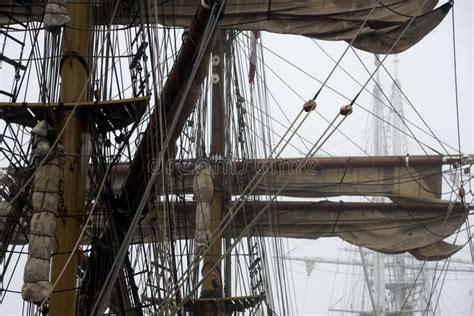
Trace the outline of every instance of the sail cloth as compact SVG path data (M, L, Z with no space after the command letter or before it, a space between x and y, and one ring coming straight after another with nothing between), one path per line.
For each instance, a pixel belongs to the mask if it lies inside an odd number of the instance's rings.
M465 221L467 214L463 205L435 199L413 198L408 205L403 202L385 203L337 202L323 201L319 202L259 201L245 203L244 207L238 211L234 211L235 217L227 234L233 237L237 237L254 217L269 203L270 207L263 213L252 232L253 236L315 239L326 237L338 237L352 244L388 254L408 252L420 260L438 260L445 259L459 250L461 246L451 244L442 240L453 234ZM185 207L181 204L174 206L176 226L174 237L178 239L192 238L194 211L193 204ZM159 207L148 214L142 225L142 231L146 237L156 221L162 219L164 211Z
M417 43L441 22L451 7L450 3L445 4L437 9L433 9L437 4L438 0L411 0L407 1L391 0L378 1L374 0L355 0L351 1L337 0L310 0L298 1L276 0L253 1L249 0L231 0L226 3L225 13L220 26L227 29L254 30L262 30L277 33L300 35L323 40L342 40L350 42L355 38L352 46L373 53L384 54L389 52L393 54L402 52ZM176 25L186 27L190 24L198 1L181 0L164 3L160 3L156 11L160 14L160 20L166 25ZM400 36L398 43L390 50Z
M370 0L302 0L298 1L278 0L228 0L226 4L225 14L220 24L224 29L260 30L278 33L300 35L325 40L343 40L349 42L356 38L353 45L360 49L379 54L387 53L400 35L405 32L391 52L396 53L402 52L417 43L440 23L452 5L447 3L435 10L438 0L386 0L382 1ZM148 13L152 22L154 18L153 13L157 12L159 21L165 25L183 27L189 27L200 0L179 0L175 1L148 1ZM21 22L28 19L43 20L45 1L39 1L29 4L29 10L13 4L13 0L0 0L0 10L9 14L5 15L0 14L0 25L15 23L9 16ZM139 6L136 1L128 11L119 11L112 24L131 24L133 16L139 17ZM100 24L109 24L111 11L106 9L106 2L101 8L101 0L95 4L94 10L99 11L104 7L103 11L96 14L104 19L94 22ZM409 28L404 32L409 23ZM416 17L412 22L412 17Z
M305 198L319 198L348 195L359 196L410 197L431 198L441 198L442 178L442 167L445 157L439 156L388 156L384 157L315 157L303 163L304 158L296 158L265 160L222 161L222 167L229 176L231 195L240 195L254 175L265 167L269 168L267 175L256 186L250 194L255 195L269 195L278 193L282 196ZM170 164L173 175L182 180L179 184L183 194L193 194L193 172L196 162L192 161L182 162L178 161ZM128 164L122 164L113 168L111 172L113 180L112 187L116 193L120 189L129 169ZM299 165L301 171L294 175ZM171 191L174 184L170 184Z
M257 63L257 41L260 37L260 31L256 30L252 31L250 36L249 65L249 73L248 75L249 83L253 84L255 79Z
M39 305L48 298L51 292L51 284L49 280L51 252L53 252L54 238L54 233L56 226L56 217L60 200L60 192L62 188L62 168L63 160L60 156L62 150L59 148L53 151L52 157L36 169L35 174L32 200L33 212L30 227L28 258L25 266L24 275L24 283L22 287L21 294L25 301L32 302ZM46 121L42 121L33 128L32 133L34 136L33 149L34 147L34 156L37 161L41 161L48 153L51 147L47 135L49 126Z
M420 156L413 156L409 158L400 156L401 157L337 157L332 158L322 157L317 157L308 160L304 163L302 158L278 159L272 161L258 160L251 160L229 163L224 166L226 172L230 174L229 180L232 184L230 193L237 196L241 194L242 188L245 188L254 175L266 165L270 167L266 174L250 194L255 195L272 195L277 193L281 196L285 196L301 198L320 198L345 195L356 196L414 197L423 198L441 198L442 176L442 165L440 157L430 157L425 159L424 165L415 163ZM192 193L192 171L184 164L177 164L175 172L181 177L183 193ZM376 160L392 159L401 162L398 166L383 165L382 163L376 164ZM354 165L356 160L365 163L358 166ZM300 169L296 175L295 171L301 163ZM429 159L434 159L431 163Z
M269 172L269 177L264 178L256 187L254 194L259 195L276 194L283 187L280 195L302 198L319 198L348 195L355 196L415 197L424 198L441 198L441 166L372 167L353 168L348 166L337 168L321 168L307 164L302 169L297 175L293 175L293 169L277 168ZM246 177L242 175L242 178L234 180L235 185L246 184ZM298 161L295 160L288 163L294 164Z
M401 204L397 204L398 208L389 210L377 209L343 209L342 204L340 209L328 207L328 211L311 211L311 203L300 209L286 209L275 203L274 210L269 212L269 216L262 218L259 224L263 236L315 239L322 237L338 237L352 244L384 253L391 254L409 252L419 260L443 260L458 251L462 247L442 241L455 232L465 222L466 214L462 207L450 211L450 203L446 201L426 199L412 199L414 203L425 205L428 209L419 210L407 209ZM271 229L278 224L278 230ZM433 209L429 210L430 204Z
M45 9L45 13L43 22L45 29L53 33L56 33L61 29L59 28L69 22L70 18L67 11L67 0L49 0L47 4Z
M211 167L206 164L197 164L195 170L195 175L193 183L193 191L196 201L195 231L195 241L196 251L202 248L206 245L211 234L209 227L211 219L211 205L210 205L214 191L213 178L213 172Z

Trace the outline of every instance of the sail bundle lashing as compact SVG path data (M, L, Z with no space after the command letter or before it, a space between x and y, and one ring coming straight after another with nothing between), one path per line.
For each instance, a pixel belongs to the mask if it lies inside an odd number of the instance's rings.
M60 28L70 21L70 18L67 11L67 0L49 0L45 8L45 13L43 22L46 29L47 30L54 33L59 32Z
M25 300L39 305L44 301L48 299L52 289L50 282L50 265L51 255L54 250L54 236L56 224L56 217L59 211L60 199L60 194L62 190L62 168L63 160L60 147L51 150L51 146L48 136L51 128L46 121L41 121L32 131L34 138L33 145L34 151L33 155L39 164L46 158L45 162L37 167L35 174L32 199L33 211L30 225L29 248L29 254L27 262L25 266L24 283L22 290L22 296Z
M210 210L213 193L214 189L212 173L213 173L212 169L209 165L203 164L197 164L195 172L196 174L193 183L193 189L196 200L195 234L196 249L198 250L206 245L212 232L209 229L209 224L211 219Z

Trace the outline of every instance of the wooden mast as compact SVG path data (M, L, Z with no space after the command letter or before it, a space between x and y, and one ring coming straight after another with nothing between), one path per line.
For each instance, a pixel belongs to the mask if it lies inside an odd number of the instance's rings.
M64 209L65 214L57 220L56 234L58 246L57 254L53 256L51 276L52 283L58 282L51 295L49 316L76 315L77 276L78 256L76 251L59 281L57 280L66 263L67 259L74 250L75 243L79 237L80 219L82 204L81 193L81 161L80 156L69 156L63 167L64 182L63 187ZM90 11L88 2L69 2L67 7L71 19L63 33L63 56L61 72L61 102L81 102L87 100L88 88L88 79L87 58L89 51ZM79 111L64 110L56 120L55 128L58 133L63 128L63 124L72 116L60 140L68 154L81 154L81 135L83 118Z
M225 151L224 134L224 121L225 117L224 110L224 52L223 48L224 32L222 31L216 34L217 38L212 55L212 112L211 123L212 131L210 149L210 156L213 163L223 159ZM222 244L220 236L211 245L208 253L204 255L202 273L203 276L207 274L207 276L203 281L201 292L201 298L217 298L222 297L222 275L220 262L212 271L211 268L218 263L222 253ZM217 163L218 168L214 168L215 172L214 179L214 191L211 203L209 229L211 232L211 239L215 238L215 234L222 219L222 214L224 203L224 194L223 171L220 163ZM217 305L215 301L202 301L199 308L201 315L218 315Z

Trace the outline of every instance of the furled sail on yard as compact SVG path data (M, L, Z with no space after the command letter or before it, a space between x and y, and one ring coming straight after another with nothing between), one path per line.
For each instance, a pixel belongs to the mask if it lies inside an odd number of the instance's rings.
M264 196L277 194L283 197L306 198L337 196L383 196L391 198L394 203L301 202L279 201L271 202L263 200L256 204L248 203L242 209L255 209L257 213L264 208L268 208L268 216L263 216L257 224L261 229L258 234L267 237L279 237L314 239L325 237L338 236L353 244L386 253L399 253L408 251L418 258L425 260L439 260L447 257L458 251L461 247L441 241L455 232L465 221L467 215L464 204L452 204L441 200L442 165L452 160L437 156L426 157L422 156L402 157L360 157L316 158L306 162L305 167L294 178L292 175L301 161L300 159L281 159L273 161L251 161L231 164L225 167L234 171L232 182L235 189L240 184L246 186L246 175L255 173L264 165L272 165L272 169L268 177L259 182L251 194ZM184 215L177 231L178 238L191 238L185 233L193 231L193 209L176 207ZM192 163L183 164L177 163L175 172L183 178L183 190L192 193ZM235 219L233 234L237 235L248 224L242 214L238 214ZM150 213L151 218L161 218L159 208ZM124 173L123 166L116 171L118 175ZM237 190L229 193L238 196L241 192ZM278 223L278 229L271 229L274 222Z
M22 295L25 300L39 304L50 296L51 286L49 280L51 254L55 245L53 241L60 201L60 193L62 189L62 180L61 169L63 161L61 157L61 148L51 150L51 146L48 138L48 133L51 128L46 121L42 121L31 131L34 135L34 156L38 163L42 159L47 159L46 163L40 166L36 172L32 197L33 212L30 224L29 249L29 257L25 267L24 284L22 288ZM50 151L53 151L49 158Z
M439 260L447 258L460 250L463 246L453 245L442 240L452 234L464 223L466 216L463 205L457 204L450 206L448 202L443 202L438 200L412 199L409 205L396 203L331 202L327 201L313 202L290 202L286 201L274 202L260 201L256 203L246 203L243 208L247 210L253 210L257 213L270 204L267 214L260 219L256 225L259 229L255 235L263 237L277 237L311 239L316 239L324 237L338 237L352 244L388 254L408 252L420 260ZM191 233L194 228L194 209L193 204L183 208L176 204L175 208L182 214L177 225L181 228L175 232L175 238L187 239L192 237ZM163 219L163 210L159 207L149 213L143 228L146 236L151 233L150 224ZM245 212L241 212L234 219L233 228L230 233L231 237L237 237L246 226L249 220L245 218ZM446 219L446 210L452 207L451 213Z
M374 53L383 54L389 52L395 54L408 49L419 41L439 24L450 9L451 4L446 4L437 9L432 10L438 2L437 0L419 1L400 1L396 0L382 1L369 0L339 1L312 0L300 1L271 0L261 1L246 1L236 0L227 2L225 14L221 22L221 27L232 29L251 30L255 29L278 33L301 35L326 40L344 40L349 42L356 38L353 43L354 47ZM190 24L194 11L194 6L189 4L196 1L177 1L164 6L161 10L164 24L186 26ZM401 34L400 40L395 44ZM412 17L416 17L412 22Z
M254 208L258 210L270 203L269 214L274 218L270 222L268 217L263 217L258 224L261 228L260 236L314 239L322 237L337 236L354 244L387 253L396 253L408 251L415 255L424 253L425 258L441 259L459 250L458 246L445 246L440 249L433 246L452 234L464 221L466 217L464 206L458 203L453 205L441 200L442 164L457 160L453 158L415 156L409 157L342 157L334 158L320 157L309 161L297 177L293 177L278 194L283 197L306 198L337 196L383 196L391 198L394 203L300 202L272 202L260 201ZM225 167L234 170L233 190L228 193L236 196L240 194L238 184L246 184L246 175L255 173L262 165L273 164L271 173L258 184L252 194L256 196L275 195L302 160L299 159L282 159L271 162L258 160L230 164ZM182 190L188 195L201 188L193 184L196 180L194 174L194 163L177 163L173 164L173 173L182 177ZM195 228L195 219L202 215L193 208L186 207L182 209L176 206L183 215L175 238L190 239ZM128 165L122 164L115 167L112 171L114 182L113 189L117 193L128 172ZM242 213L235 217L235 233L245 228L246 223ZM147 220L163 219L159 208L150 212ZM279 229L275 231L270 228L273 220L278 221ZM205 238L206 232L200 227L200 241ZM147 227L144 232L147 239L150 232ZM92 236L87 236L83 243L88 243ZM243 208L252 208L250 203ZM399 166L389 166L394 163Z
M369 0L339 1L313 0L296 1L276 0L255 1L247 0L231 0L226 3L225 13L219 26L225 29L258 30L278 33L299 35L326 40L344 40L349 42L356 38L353 43L354 47L374 53L383 54L388 52L395 54L403 51L414 45L435 28L443 19L451 7L450 2L434 10L438 0L421 1L417 0L404 1L392 0L381 1ZM201 0L183 0L177 1L151 3L148 13L150 19L155 13L165 25L187 27L191 24L196 8ZM10 24L16 21L24 21L29 17L42 20L45 2L40 1L31 3L29 11L21 7L15 8L10 0L2 0L0 10L6 14L0 17L0 24ZM128 23L129 16L122 16L119 12L112 22L116 24L124 24ZM110 12L105 12L99 15L103 18L94 22L98 24L107 24L110 19ZM95 10L100 10L101 6L99 1ZM132 4L130 15L135 11Z

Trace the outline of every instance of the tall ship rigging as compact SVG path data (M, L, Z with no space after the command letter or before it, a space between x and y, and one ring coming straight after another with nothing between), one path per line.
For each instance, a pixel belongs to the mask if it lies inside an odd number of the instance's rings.
M337 236L353 244L383 253L408 253L420 261L445 260L465 246L455 237L462 232L469 232L470 167L473 157L461 151L461 145L446 144L426 124L421 130L439 144L439 150L418 139L410 121L404 118L394 130L411 136L423 154L332 156L324 147L338 133L357 147L361 147L342 129L364 105L361 100L388 56L409 50L434 29L452 11L452 2L438 5L438 1L260 1L79 1L0 1L2 48L0 59L4 67L10 70L9 88L1 86L0 117L4 128L0 147L4 164L2 182L1 264L2 300L15 295L24 299L22 314L69 315L230 315L235 314L296 315L288 266L284 259L285 238L312 239ZM262 39L264 32L289 34L321 40L346 41L345 49L294 111L281 110L286 121L273 120L272 113L280 104L269 89ZM333 89L329 81L348 54L360 50L379 55L380 63L363 74L358 86L337 106L323 105L324 95ZM301 136L301 127L318 116L321 126L313 126L311 138ZM366 202L335 202L326 199L341 196L365 196ZM445 200L446 169L460 179L449 187L450 196ZM396 115L401 115L389 99L382 102ZM10 286L19 275L23 282L18 290ZM298 155L290 157L288 147L295 147ZM274 125L282 124L281 134L274 131ZM373 313L379 315L385 312L375 306Z
M286 256L287 259L304 266L307 277L311 278L315 269L332 269L334 275L333 286L333 295L328 310L329 315L368 315L378 308L378 314L393 315L451 315L435 303L442 295L443 287L438 288L436 284L441 276L445 279L449 278L450 287L460 284L457 288L457 294L462 295L469 300L468 296L471 290L465 287L462 283L473 281L474 267L471 260L455 258L449 260L449 264L440 267L438 262L417 261L414 257L407 254L398 254L384 255L364 249L350 246L341 242L339 247L340 251L336 257L321 256ZM383 84L380 79L380 74L377 74L373 89L372 112L387 119L381 122L374 116L367 119L367 128L364 136L367 140L365 150L374 154L395 155L413 151L407 149L407 137L403 132L404 104L402 84L398 78L400 60L396 55L393 61L394 72L388 76L392 81L389 94L383 91ZM380 96L385 93L390 97L391 103L397 111L386 114ZM456 181L456 175L452 174L448 179L455 185L459 185ZM344 291L335 291L336 283ZM374 60L376 66L380 59L376 56ZM468 313L468 305L463 312ZM338 277L344 281L337 282ZM312 277L317 280L318 275Z

